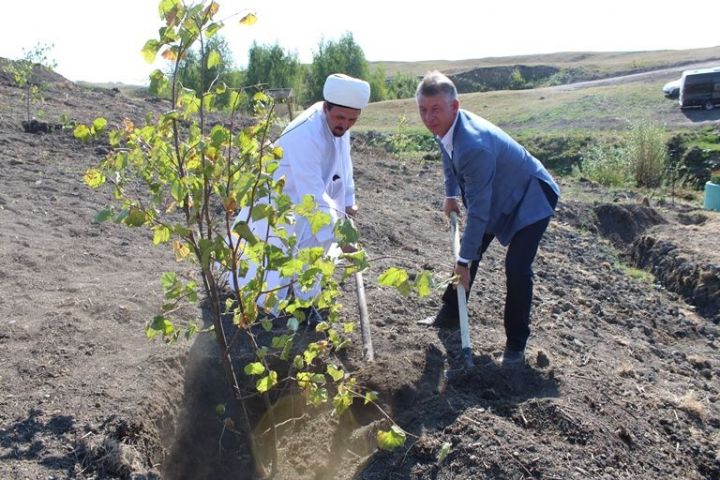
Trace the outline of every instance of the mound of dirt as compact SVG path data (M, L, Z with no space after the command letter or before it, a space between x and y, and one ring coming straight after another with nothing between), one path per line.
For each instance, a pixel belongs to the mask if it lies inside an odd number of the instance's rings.
M388 424L379 410L359 405L340 418L304 406L298 398L279 398L273 407L281 419L279 479L587 478L720 479L720 332L711 315L717 296L717 215L706 211L704 222L690 210L682 212L632 199L598 206L563 196L536 260L536 293L527 365L514 371L501 368L496 360L503 347L504 248L491 245L468 304L476 369L463 371L459 332L431 329L415 324L438 308L440 291L427 298L405 297L377 285L377 277L387 266L431 270L439 279L450 275L452 265L449 232L442 212L442 171L437 161L404 162L371 148L358 148L354 158L362 242L373 262L364 279L376 359L375 363L363 362L359 334L340 360L364 384L379 392L379 406L407 432L406 447L392 452L378 451L374 442L375 430ZM22 133L23 104L18 90L0 84L0 142L3 173L0 177L0 323L0 478L136 478L253 479L254 455L239 429L241 412L229 411L229 421L221 421L214 408L230 399L210 336L198 336L192 344L164 345L146 341L143 326L162 306L159 273L180 268L182 274L191 275L167 250L152 247L148 233L92 220L110 198L108 191L93 192L82 185L82 174L108 152L103 145L81 145L63 130L47 134ZM64 113L84 123L101 114L117 124L124 116L139 121L150 108L160 112L165 106L99 91L55 83L44 108L51 122ZM630 252L666 283L658 269L677 272L678 283L693 291L687 301L709 300L696 308L666 286L632 278L622 266L623 252ZM345 318L357 321L359 311L352 281L346 282L342 298ZM692 258L697 270L691 276L672 256ZM200 310L180 312L186 320L203 316ZM265 419L252 419L261 432Z
M610 240L617 247L622 248L633 241L637 236L651 226L666 223L665 219L654 209L648 206L633 204L602 204L594 208L599 233Z
M645 235L640 236L632 245L631 258L636 265L652 272L664 287L683 296L690 304L697 308L699 313L710 319L716 324L720 323L720 255L717 246L719 240L720 222L716 216L698 223L683 224L687 216L680 216L682 224L666 225L652 229Z

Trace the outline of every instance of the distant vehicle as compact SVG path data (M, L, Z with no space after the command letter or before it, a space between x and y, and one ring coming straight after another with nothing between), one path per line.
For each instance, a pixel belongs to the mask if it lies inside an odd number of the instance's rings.
M693 107L697 106L711 111L716 105L720 105L720 67L683 71L680 81L679 103L682 108Z
M665 84L662 89L664 93L667 98L678 98L680 91L681 79L676 79Z

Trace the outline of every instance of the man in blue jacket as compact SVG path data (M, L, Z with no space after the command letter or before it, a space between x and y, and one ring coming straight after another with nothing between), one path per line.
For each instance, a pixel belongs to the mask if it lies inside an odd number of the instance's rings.
M442 153L445 184L444 214L448 215L452 212L460 213L458 198L462 199L467 214L459 255L454 271L468 295L483 254L495 237L503 245L508 247L505 262L507 287L504 314L506 344L501 362L508 367L524 363L524 352L530 332L530 312L533 294L533 275L532 266L539 244L552 216L559 197L559 188L551 176L539 161L501 129L484 119L460 108L456 87L451 80L435 70L426 74L416 90L416 98L422 122L435 136ZM458 303L454 286L450 285L443 295L442 307L436 315L419 322L442 328L456 328L458 324Z

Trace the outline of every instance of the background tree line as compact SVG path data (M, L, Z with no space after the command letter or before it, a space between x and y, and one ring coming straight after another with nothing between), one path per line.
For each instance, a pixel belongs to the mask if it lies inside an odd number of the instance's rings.
M182 60L177 74L180 86L198 92L207 91L211 85L223 83L233 88L243 88L250 92L262 90L293 88L295 103L300 106L307 106L322 99L322 91L325 79L329 74L340 72L368 81L371 86L371 98L373 102L414 96L418 80L411 75L400 75L388 78L381 66L371 71L362 49L355 41L352 34L348 32L338 40L321 40L310 65L300 64L296 53L287 51L277 44L271 45L261 45L254 42L249 49L247 69L243 70L236 68L232 60L231 48L223 37L215 35L200 48L190 51ZM164 94L151 84L150 93L156 95ZM215 56L221 58L220 62L210 61ZM223 102L222 95L217 101L221 106Z

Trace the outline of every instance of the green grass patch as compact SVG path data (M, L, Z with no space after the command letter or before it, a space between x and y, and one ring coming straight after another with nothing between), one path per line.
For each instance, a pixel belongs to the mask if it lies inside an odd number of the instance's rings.
M663 81L646 83L638 82L616 85L589 87L564 86L522 90L483 92L460 95L461 107L483 117L514 134L537 135L587 135L608 134L627 129L632 123L648 119L659 119L678 108L676 103L665 98L660 94ZM423 129L414 98L372 103L364 110L356 128L365 130L392 131L401 115L407 117L407 129Z
M643 283L649 284L651 285L655 284L655 278L653 274L644 270L629 266L622 263L618 263L615 267L628 276Z

